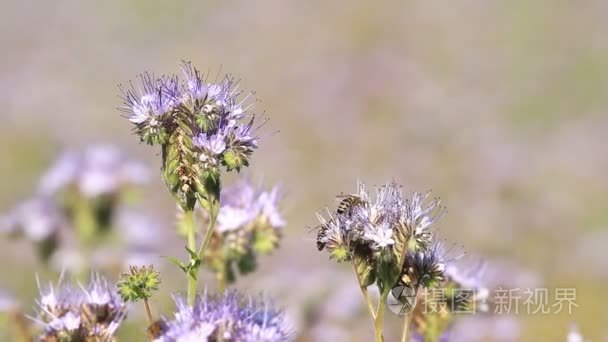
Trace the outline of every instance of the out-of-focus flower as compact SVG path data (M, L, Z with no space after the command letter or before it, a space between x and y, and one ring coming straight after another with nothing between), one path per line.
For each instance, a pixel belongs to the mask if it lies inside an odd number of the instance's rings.
M75 274L79 274L86 271L91 266L88 262L87 258L79 250L71 248L60 248L51 256L50 264L55 270L59 272L64 270L70 273Z
M59 158L53 166L43 176L40 183L40 192L46 195L51 195L71 189L75 190L86 198L93 198L105 195L112 195L127 187L146 183L149 179L149 172L142 164L126 157L120 150L112 146L101 145L90 147L81 152L67 152Z
M583 336L580 333L578 328L576 324L571 324L570 327L567 337L567 342L583 342L584 340Z
M464 302L453 301L457 311L458 310L466 309L466 307L470 306L474 307L476 311L483 312L487 312L489 307L490 293L488 286L484 281L484 272L487 265L480 261L466 264L462 261L459 263L448 263L445 273L445 277L450 286L458 290L460 297Z
M22 236L35 243L43 260L47 260L57 249L61 230L67 226L67 220L62 211L55 205L53 201L45 197L39 197L27 201L19 205L10 213L0 218L1 231L13 236Z
M18 301L12 294L7 291L3 289L0 289L0 313L12 312L13 311L19 308L20 305Z
M258 300L240 295L232 290L220 297L213 297L206 294L198 297L192 307L187 306L182 298L175 297L177 309L172 320L165 319L161 333L156 337L155 341L164 342L214 341L218 340L252 342L268 342L289 341L293 339L293 334L282 311L275 309L267 300Z
M90 338L97 338L103 340L110 340L125 317L127 309L125 304L119 298L114 287L109 284L104 278L94 273L90 282L87 287L81 286L79 290L68 284L63 284L61 278L57 286L50 284L44 288L38 283L40 291L40 298L36 301L39 308L38 316L32 319L45 326L39 339L43 341L64 340L86 340Z
M222 189L222 200L217 220L217 226L205 258L205 263L215 271L225 273L227 281L232 281L234 277L234 265L238 268L240 273L247 273L255 270L256 258L256 253L267 254L277 249L282 229L286 223L279 210L280 192L277 186L273 187L270 191L265 191L261 187L257 188L247 181L241 181L232 186Z

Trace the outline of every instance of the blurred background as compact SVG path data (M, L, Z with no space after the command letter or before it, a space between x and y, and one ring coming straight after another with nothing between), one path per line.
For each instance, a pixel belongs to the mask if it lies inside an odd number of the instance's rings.
M462 330L474 332L480 340L515 341L565 341L570 322L576 322L587 340L608 340L607 315L604 298L608 276L608 159L606 135L608 131L608 3L604 1L521 0L501 1L464 0L460 1L276 1L59 1L45 2L1 0L0 5L0 39L3 43L0 61L0 212L5 213L35 192L41 176L63 150L76 150L92 144L111 143L150 169L150 182L143 188L137 209L155 224L160 243L154 255L180 255L183 242L175 234L175 205L156 172L160 167L159 149L140 144L116 107L121 106L117 84L126 83L145 69L160 74L177 72L180 59L190 60L203 71L228 72L242 79L242 88L257 91L255 110L271 120L261 130L260 147L245 175L270 185L280 181L286 194L281 207L288 222L280 250L261 260L257 274L238 279L237 287L252 293L267 292L286 308L303 341L346 340L371 341L373 330L350 267L332 262L315 248L315 212L335 205L335 194L354 192L357 179L376 186L395 179L409 191L433 191L449 209L439 224L439 236L488 261L493 283L513 287L577 288L576 307L572 313L493 316L475 328L465 317ZM0 239L0 289L31 313L36 292L35 273L53 281L58 275L38 260L34 250L25 240ZM153 309L168 314L173 308L167 294L183 288L179 272L164 259L157 257L152 260L162 271L164 296L153 298ZM143 309L136 304L118 336L142 336ZM388 313L388 329L387 342L396 339L400 318Z

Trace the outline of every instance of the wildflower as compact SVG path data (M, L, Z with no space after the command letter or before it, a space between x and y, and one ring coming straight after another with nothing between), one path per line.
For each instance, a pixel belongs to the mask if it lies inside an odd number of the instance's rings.
M176 97L179 95L178 88L177 79L165 77L155 78L153 74L145 73L140 75L141 86L137 90L131 83L131 89L120 88L122 93L123 105L120 109L127 115L128 120L135 124L135 132L140 135L141 139L149 144L158 143L163 143L166 139L166 131L170 123L170 119L173 110L177 105Z
M159 342L170 341L211 341L220 340L231 341L258 342L289 341L294 337L282 311L273 308L267 300L258 300L240 295L232 290L220 297L214 297L206 294L197 297L193 306L187 306L182 298L175 297L177 309L172 320L164 319L164 327L155 340Z
M57 250L60 240L60 233L67 224L67 220L63 213L49 198L43 197L38 197L24 202L7 215L3 217L0 223L4 232L14 236L24 236L29 240L35 243L41 258L46 261Z
M448 284L447 285L461 292L467 292L467 296L460 296L462 301L454 300L455 310L461 310L466 309L473 304L477 310L484 312L488 310L488 301L490 294L488 287L483 281L483 276L485 269L485 264L481 262L477 262L472 264L459 265L458 263L449 263L446 268L445 273L445 277Z
M395 183L389 183L376 189L375 197L370 195L364 184L360 183L357 188L357 193L338 196L341 200L335 213L328 212L330 217L325 218L321 215L317 215L321 223L318 228L317 246L320 251L327 247L331 257L338 261L353 260L357 263L357 269L365 270L366 275L360 274L359 279L365 279L371 272L380 281L390 286L396 281L406 257L413 258L417 251L424 252L429 249L431 242L431 227L440 218L442 210L439 206L440 202L436 199L426 206L422 204L427 196L416 193L410 198L404 198L402 188ZM426 253L420 255L427 257Z
M140 89L136 89L133 85L127 90L122 89L124 104L121 109L135 126L135 132L141 139L149 144L161 144L163 151L163 178L169 189L185 209L192 210L199 193L207 206L219 198L219 166L224 165L228 171L241 169L249 164L249 157L257 146L257 139L254 135L254 116L242 123L250 106L244 105L249 97L240 98L242 93L239 89L239 82L228 76L215 83L208 83L206 77L188 61L181 64L183 79L177 76L155 78L152 74L143 74Z
M4 289L0 289L0 313L5 313L14 311L18 309L20 305L18 301L12 294Z
M380 249L391 246L395 243L395 240L392 238L393 232L390 226L385 222L370 228L364 233L363 239L373 242L373 249Z
M93 274L90 283L85 287L81 285L79 290L67 284L63 284L61 279L55 288L51 283L43 289L38 281L38 286L40 290L40 298L36 301L39 308L37 318L32 318L43 325L44 329L40 337L41 341L62 340L84 340L91 337L103 340L110 340L126 315L126 306L115 293L113 288L101 275Z
M86 198L98 198L102 196L114 196L121 190L134 185L140 185L148 181L148 171L141 163L129 159L116 147L105 145L96 145L79 152L65 152L42 177L39 188L41 193L48 196L73 189Z
M426 288L436 286L446 280L445 274L447 263L455 259L448 257L447 252L442 243L438 242L431 245L427 250L414 252L407 254L403 265L403 269L400 276L401 281L407 286L416 289L421 286Z
M406 199L401 209L401 216L400 218L412 236L409 242L411 248L415 250L423 250L429 247L431 243L431 233L429 229L444 213L444 208L440 207L441 201L437 198L432 201L424 208L423 203L428 198L429 193L424 194L414 193L411 199Z
M277 248L282 229L286 223L279 210L280 191L276 186L269 191L265 191L260 188L256 188L247 181L241 181L232 186L224 188L222 192L222 201L217 220L217 226L212 238L212 243L206 254L205 263L217 273L222 273L229 282L235 277L232 270L235 265L241 273L250 273L255 267L256 254L269 254Z
M126 273L122 275L122 279L118 284L118 293L125 302L141 300L151 298L152 292L158 290L160 283L160 276L158 272L154 270L153 266L144 267L130 266L130 273Z
M580 333L578 328L576 324L571 324L570 327L567 337L567 341L570 342L583 342L584 340L583 336Z
M124 302L134 302L141 300L144 302L146 313L149 323L153 323L152 314L148 300L152 295L153 291L157 291L161 282L159 273L150 265L146 267L130 266L130 273L125 273L121 275L121 279L118 285L118 293Z

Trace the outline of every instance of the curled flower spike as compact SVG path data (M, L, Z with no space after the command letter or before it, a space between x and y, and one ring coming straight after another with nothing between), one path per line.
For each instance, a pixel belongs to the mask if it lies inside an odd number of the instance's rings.
M141 137L141 139L149 144L162 143L167 139L166 132L170 124L170 118L174 109L177 105L176 96L178 96L178 83L176 78L170 78L166 77L156 78L153 74L145 73L140 75L141 84L138 90L132 83L130 89L120 88L123 100L123 106L119 109L126 114L127 119L135 125L134 131Z
M446 255L446 252L441 243L437 242L425 251L420 251L408 253L405 259L402 272L399 279L407 286L416 289L420 287L426 288L436 286L445 280L445 273L448 262L453 260Z
M206 294L197 297L193 306L187 306L182 298L175 297L177 309L173 319L164 319L161 330L155 337L155 341L159 342L180 341L217 341L270 342L289 341L293 339L293 334L282 311L276 309L266 300L259 300L244 296L232 291L220 297L214 297Z
M219 167L223 166L229 171L238 170L249 165L249 159L257 145L257 138L254 132L254 116L246 114L251 106L246 105L249 96L241 97L238 81L228 75L216 83L208 83L206 77L188 61L181 64L182 77L174 76L156 78L152 74L146 73L141 76L141 84L138 88L132 84L130 89L121 88L124 104L121 109L135 126L134 130L141 140L151 145L158 144L162 145L163 165L163 178L169 189L184 208L191 210L199 195L203 201L203 206L208 207L219 198Z
M401 219L411 236L409 243L410 247L415 250L423 250L430 247L432 235L429 228L438 220L442 217L445 212L444 208L440 206L441 201L435 197L426 207L424 204L430 193L422 194L418 193L414 193L411 199L406 199L401 209Z
M99 339L104 340L111 340L124 318L127 310L126 306L115 293L115 289L102 277L97 274L93 274L90 283L77 289L67 284L63 284L61 279L56 287L50 284L43 289L38 282L41 297L36 301L39 308L38 316L32 319L43 325L44 329L39 339L42 341Z

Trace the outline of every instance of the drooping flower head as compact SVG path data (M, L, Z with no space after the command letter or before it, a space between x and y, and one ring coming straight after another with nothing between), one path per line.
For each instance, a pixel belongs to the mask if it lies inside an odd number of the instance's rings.
M191 307L186 305L185 301L179 297L175 298L177 309L172 319L165 319L161 333L156 337L155 341L160 342L218 341L269 342L290 341L293 337L292 331L282 311L275 309L269 301L243 296L233 291L228 291L222 296L212 296L205 294L196 298L195 304Z
M64 340L85 340L89 338L99 338L103 340L110 340L125 317L127 309L125 305L118 296L114 287L109 284L104 278L97 274L93 274L91 280L87 286L80 285L78 289L69 284L64 284L61 278L57 286L50 284L43 288L38 281L41 296L36 302L39 308L37 317L31 318L44 326L39 339L43 341Z

